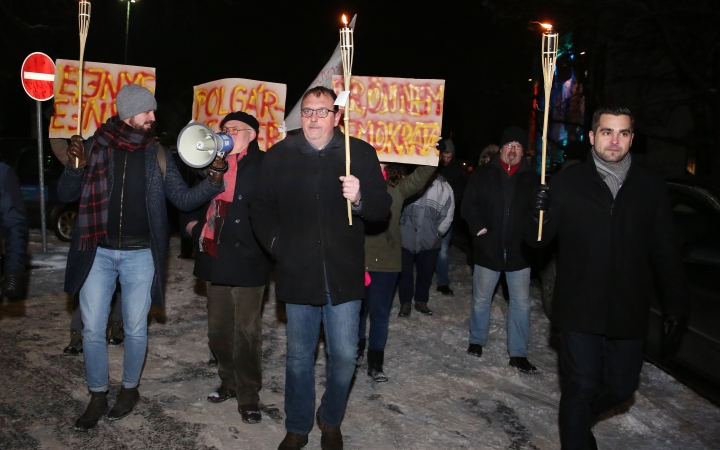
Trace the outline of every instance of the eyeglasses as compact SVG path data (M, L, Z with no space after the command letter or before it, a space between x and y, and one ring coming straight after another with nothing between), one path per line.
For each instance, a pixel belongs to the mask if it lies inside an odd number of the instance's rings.
M502 147L509 150L510 149L523 150L523 146L519 144L515 144L510 143L506 144Z
M335 113L335 111L326 108L314 109L306 108L302 108L301 113L302 117L308 118L312 117L313 113L317 113L316 114L318 118L326 118L330 112Z
M223 127L222 129L221 127L221 132L231 135L235 135L239 133L241 131L253 131L253 129L240 129L236 127Z

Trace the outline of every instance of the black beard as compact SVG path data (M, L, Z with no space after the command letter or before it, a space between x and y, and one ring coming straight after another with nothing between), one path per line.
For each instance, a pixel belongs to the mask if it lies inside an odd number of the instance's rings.
M151 125L149 130L145 130L144 127L147 123L148 122L141 124L130 124L134 129L143 133L154 133L156 125L156 121L152 121L150 125Z

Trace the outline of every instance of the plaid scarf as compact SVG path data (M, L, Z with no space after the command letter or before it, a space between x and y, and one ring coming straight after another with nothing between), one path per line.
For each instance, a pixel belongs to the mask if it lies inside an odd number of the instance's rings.
M237 173L237 167L239 162L247 153L247 149L237 154L227 156L228 170L224 176L225 186L225 190L212 199L206 214L206 222L202 229L199 244L200 251L206 253L212 257L217 258L217 246L220 242L220 236L224 220L228 213L232 203L234 195Z
M113 116L104 124L99 127L94 135L95 139L89 154L89 162L86 168L86 174L82 189L75 232L79 234L79 250L86 250L95 248L100 240L106 233L110 195L108 187L110 149L132 151L146 148L154 142L154 132L147 133L135 129L121 120L117 116Z

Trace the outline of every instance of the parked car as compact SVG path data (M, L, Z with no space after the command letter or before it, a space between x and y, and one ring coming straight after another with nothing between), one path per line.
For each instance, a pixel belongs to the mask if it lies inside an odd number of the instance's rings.
M32 228L40 228L41 224L40 203L38 144L37 139L23 138L0 138L0 161L6 163L14 169L18 176L27 212L28 225ZM43 140L44 195L46 203L46 225L48 230L52 230L59 240L67 242L71 240L75 218L77 214L78 203L61 203L57 197L56 189L59 178L63 170L63 166L53 154L48 140Z
M716 404L720 404L720 186L695 179L667 181L673 217L682 246L682 256L689 287L689 298L692 310L688 329L676 354L668 358L660 351L662 314L660 305L655 295L651 307L648 333L644 354L647 359ZM550 255L541 273L542 300L545 313L550 317L556 270L554 255Z

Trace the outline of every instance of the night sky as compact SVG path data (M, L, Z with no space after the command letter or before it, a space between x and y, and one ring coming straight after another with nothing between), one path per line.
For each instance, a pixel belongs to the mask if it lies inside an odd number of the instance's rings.
M340 16L357 14L353 75L446 79L443 137L453 137L461 157L477 154L481 147L497 141L503 128L515 124L527 128L532 98L529 80L539 68L540 30L529 25L527 16L498 20L488 2L401 2L402 7L389 1L335 2L256 2L225 0L137 0L131 7L127 64L157 68L158 131L175 135L191 116L192 86L231 76L287 84L287 113L327 61L339 41ZM2 60L0 67L3 106L0 115L0 136L30 136L34 103L24 92L18 76L23 59L33 51L43 51L54 59L78 59L77 0L2 0L0 29ZM92 13L84 60L123 64L127 4L118 0L92 1Z

